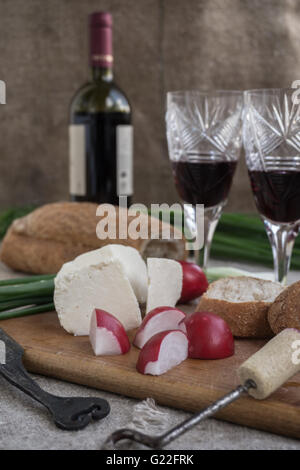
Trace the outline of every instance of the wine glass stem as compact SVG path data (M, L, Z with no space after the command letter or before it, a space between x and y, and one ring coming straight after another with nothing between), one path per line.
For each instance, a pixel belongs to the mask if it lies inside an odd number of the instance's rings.
M199 253L199 263L203 270L206 270L208 266L211 245L215 230L219 221L225 202L220 204L220 205L204 209L204 248Z
M263 219L268 237L270 241L271 245L274 263L274 268L275 280L285 285L287 281L287 277L290 265L291 257L294 245L295 239L299 231L299 227L297 223L293 224L277 223L272 222L267 219Z

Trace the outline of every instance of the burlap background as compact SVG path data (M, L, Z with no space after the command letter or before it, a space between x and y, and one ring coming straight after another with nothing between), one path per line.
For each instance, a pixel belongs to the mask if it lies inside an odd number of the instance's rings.
M7 83L7 104L0 107L0 207L31 202L41 203L68 197L68 106L72 95L88 76L87 51L87 15L94 10L107 9L114 14L114 30L115 68L117 80L130 97L134 110L135 132L135 200L139 202L171 202L177 200L170 172L166 148L164 118L165 93L169 90L207 87L240 89L289 86L293 80L300 79L300 0L24 0L0 0L0 78ZM228 209L250 211L254 209L245 167L242 160L236 174Z

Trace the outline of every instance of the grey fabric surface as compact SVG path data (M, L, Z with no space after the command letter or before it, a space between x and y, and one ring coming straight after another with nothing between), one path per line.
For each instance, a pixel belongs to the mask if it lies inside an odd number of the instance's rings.
M49 392L55 394L63 396L88 396L105 397L111 404L111 414L100 422L90 424L85 430L73 432L61 431L53 424L48 413L44 408L0 378L0 449L100 449L106 437L116 429L126 426L132 422L134 413L134 408L139 401L121 396L55 380L38 376L34 376L38 383ZM183 450L190 449L283 449L287 450L296 449L300 450L300 441L211 419L202 423L169 445L169 449ZM189 416L188 413L164 407L158 407L164 414L164 421L167 427L172 426ZM257 267L234 264L234 266L254 271L258 271ZM300 273L292 272L290 276L290 282L299 279ZM5 278L9 272L4 267L0 268L0 277ZM224 262L218 263L214 262L214 264L224 265Z
M49 392L64 396L92 396L105 397L111 404L111 414L100 422L90 424L85 430L72 432L59 430L52 422L47 411L40 405L20 392L0 378L0 449L100 449L106 437L115 430L128 425L132 420L134 406L137 400L127 398L77 385L66 383L51 379L35 376L38 383ZM169 445L169 449L183 450L190 449L300 449L300 441L295 440L211 419L201 424ZM176 424L188 416L188 413L163 407L158 407L167 414L167 423L171 426Z

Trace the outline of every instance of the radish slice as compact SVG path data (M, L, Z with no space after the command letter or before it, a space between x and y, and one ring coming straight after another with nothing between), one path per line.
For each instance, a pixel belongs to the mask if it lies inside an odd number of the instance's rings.
M144 374L161 375L182 362L188 357L188 342L186 334L180 330L174 330L170 331L166 331L158 333L151 338L145 345L141 351L138 358L137 367L138 372Z
M174 330L179 329L179 323L186 318L185 313L180 310L173 307L163 306L154 309L146 315L144 319L135 336L133 344L138 348L142 348L149 339L156 334L163 331L170 330Z
M94 309L91 319L90 328L90 341L95 355L115 355L124 354L128 352L130 348L130 343L124 327L118 319L106 311L99 309Z

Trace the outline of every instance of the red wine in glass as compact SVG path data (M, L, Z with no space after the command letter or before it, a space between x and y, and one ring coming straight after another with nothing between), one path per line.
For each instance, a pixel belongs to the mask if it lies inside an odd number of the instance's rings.
M257 207L261 215L272 221L276 222L289 223L294 222L300 219L300 169L292 170L283 170L278 169L269 171L249 171L249 173L252 189Z
M182 161L172 161L172 166L175 183L178 192L182 200L187 203L195 205L198 204L204 204L205 208L215 206L226 200L231 186L232 180L236 167L237 161L218 159L214 159L210 156L205 157L201 156L201 158L194 158Z

